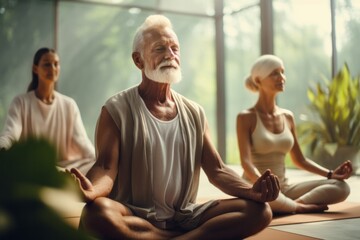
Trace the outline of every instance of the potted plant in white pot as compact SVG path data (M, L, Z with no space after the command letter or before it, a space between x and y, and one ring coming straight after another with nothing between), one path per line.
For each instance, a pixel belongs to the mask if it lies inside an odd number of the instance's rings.
M311 159L328 168L333 169L346 160L351 160L354 167L354 174L359 166L360 134L360 76L352 77L346 62L342 68L331 81L323 77L322 82L317 82L315 87L309 87L307 92L310 103L309 108L311 115L304 115L303 120L298 126L298 133L301 143L308 147Z

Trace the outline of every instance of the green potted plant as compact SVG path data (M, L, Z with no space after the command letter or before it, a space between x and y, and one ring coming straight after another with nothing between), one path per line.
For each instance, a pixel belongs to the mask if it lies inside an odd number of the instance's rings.
M301 143L308 147L310 155L313 160L326 167L333 169L342 162L348 159L352 161L355 173L359 165L360 133L360 80L359 76L352 77L346 62L342 68L332 80L323 77L321 81L317 82L314 86L309 87L307 93L310 103L309 105L310 115L303 115L303 121L299 124L297 129L299 137Z

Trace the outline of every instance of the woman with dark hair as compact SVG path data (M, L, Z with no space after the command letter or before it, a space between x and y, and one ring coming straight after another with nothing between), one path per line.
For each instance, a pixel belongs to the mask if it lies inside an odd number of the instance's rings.
M29 85L27 91L28 92L34 90L36 90L39 84L39 78L37 73L35 72L34 71L34 67L38 66L41 59L44 54L51 53L55 55L57 55L55 50L54 49L46 48L41 48L35 53L33 61L32 80ZM57 60L56 70L57 74L59 74L60 66L58 58L58 56L56 56ZM54 82L54 89L56 89L57 79Z
M73 99L56 91L56 84L59 78L60 70L60 62L59 57L54 49L44 48L40 48L35 54L33 61L32 72L32 80L28 87L27 93L21 94L15 97L10 106L8 112L4 127L0 135L0 148L7 149L11 147L13 143L20 140L24 140L29 137L37 137L46 138L50 143L54 145L57 151L59 160L58 166L62 168L69 168L76 167L85 173L93 165L95 157L95 153L93 145L88 137L83 124L78 106Z

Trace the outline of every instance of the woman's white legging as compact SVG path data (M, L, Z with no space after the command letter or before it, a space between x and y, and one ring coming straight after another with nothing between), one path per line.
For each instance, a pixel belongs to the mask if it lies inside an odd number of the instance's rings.
M325 204L327 205L337 203L343 201L347 198L350 193L350 189L348 184L344 181L333 179L326 179L322 180L316 180L298 183L289 185L284 187L276 200L269 203L274 213L290 213L295 212L296 207L297 203L294 200L299 200L306 204Z

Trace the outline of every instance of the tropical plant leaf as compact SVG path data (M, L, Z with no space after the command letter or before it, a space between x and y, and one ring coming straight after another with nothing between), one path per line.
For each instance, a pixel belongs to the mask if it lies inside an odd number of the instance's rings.
M300 123L297 128L300 141L305 145L309 146L312 152L317 145L323 145L329 143L335 143L339 146L351 146L360 147L360 76L352 77L346 62L333 79L328 79L323 75L320 76L320 81L313 83L308 87L307 94L310 103L308 108L315 117Z

